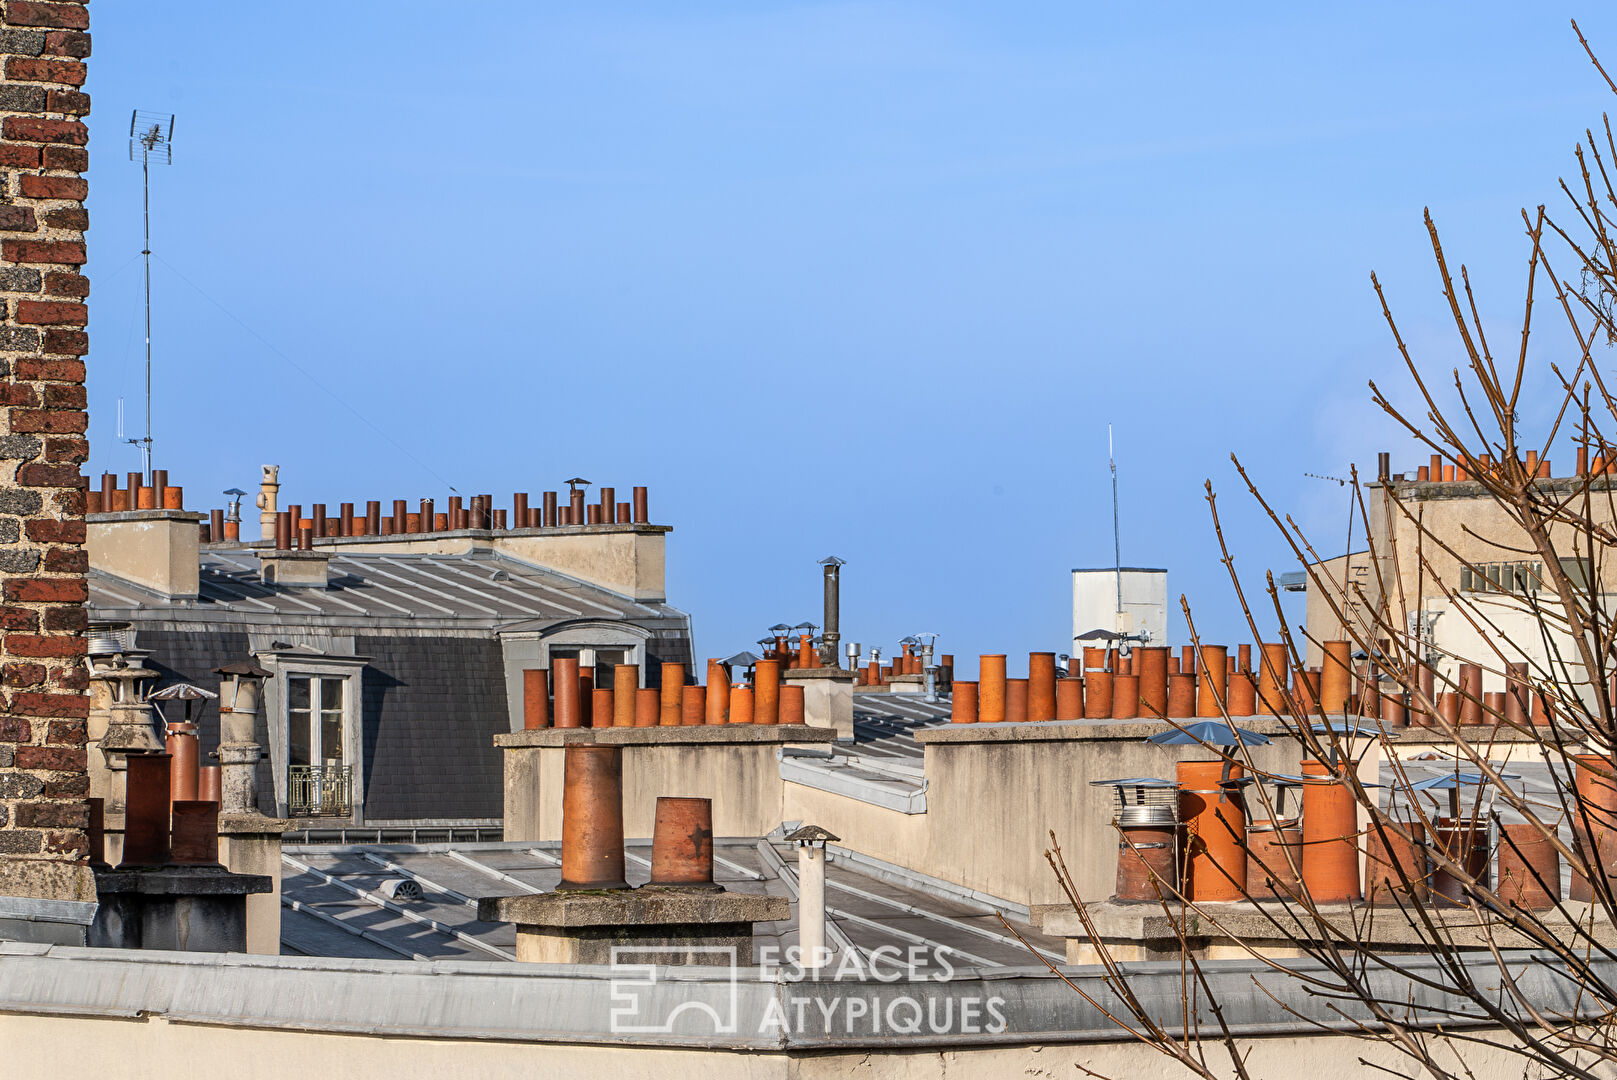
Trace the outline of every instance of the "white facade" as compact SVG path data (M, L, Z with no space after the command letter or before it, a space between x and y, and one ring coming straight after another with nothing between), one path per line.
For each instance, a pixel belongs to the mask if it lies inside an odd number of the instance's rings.
M1086 633L1097 630L1133 635L1148 634L1146 640L1154 644L1167 644L1167 571L1163 569L1125 567L1119 571L1113 568L1073 569L1073 633L1075 649L1083 643L1076 640ZM1121 580L1121 612L1119 602L1119 576ZM1090 640L1087 644L1105 644Z

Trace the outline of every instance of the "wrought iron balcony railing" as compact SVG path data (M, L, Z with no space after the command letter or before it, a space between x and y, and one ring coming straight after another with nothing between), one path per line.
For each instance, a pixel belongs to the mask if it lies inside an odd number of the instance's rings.
M351 783L351 766L289 766L288 783L288 813L294 817L346 817L352 814Z

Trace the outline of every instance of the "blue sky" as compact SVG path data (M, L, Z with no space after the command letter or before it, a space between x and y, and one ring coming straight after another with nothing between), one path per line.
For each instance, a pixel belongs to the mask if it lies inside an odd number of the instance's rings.
M1577 139L1613 102L1558 9L1502 4L1229 5L921 4L438 4L344 0L320 24L287 21L275 5L164 2L94 5L91 207L91 474L139 467L113 435L120 396L134 432L141 408L140 171L126 155L131 108L177 112L174 165L153 176L157 462L202 510L276 461L290 502L385 499L555 488L568 476L651 488L653 518L670 525L669 600L693 613L699 654L724 655L750 645L770 623L819 619L818 557L844 557L844 638L888 647L907 632L935 631L968 673L978 652L1068 651L1071 567L1112 564L1106 424L1115 428L1126 564L1166 566L1208 640L1249 640L1215 551L1201 483L1213 479L1243 578L1294 568L1232 472L1236 452L1268 494L1334 554L1344 542L1346 494L1304 474L1372 470L1378 449L1412 470L1420 454L1369 403L1366 381L1405 387L1368 275L1377 270L1416 354L1440 369L1457 361L1420 215L1430 205L1453 262L1467 261L1496 341L1515 335L1527 254L1518 209L1553 200ZM1579 25L1617 63L1617 16L1591 10ZM1537 340L1547 358L1567 346L1548 322Z

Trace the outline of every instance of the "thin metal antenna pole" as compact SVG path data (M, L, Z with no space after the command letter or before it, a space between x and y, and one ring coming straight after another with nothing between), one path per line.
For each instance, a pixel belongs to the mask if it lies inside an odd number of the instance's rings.
M1112 426L1108 424L1108 446L1109 466L1111 475L1114 517L1114 567L1116 582L1117 612L1120 616L1124 610L1122 601L1119 514L1117 475L1113 445Z
M151 311L149 184L149 150L143 149L142 157L143 177L143 204L144 246L142 251L144 267L145 337L145 436L142 449L144 473L148 484L152 483L152 358Z

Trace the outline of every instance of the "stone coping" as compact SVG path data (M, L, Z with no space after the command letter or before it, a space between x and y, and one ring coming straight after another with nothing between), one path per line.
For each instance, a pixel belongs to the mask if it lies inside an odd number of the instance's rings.
M134 893L148 895L242 895L268 893L274 891L274 881L269 875L235 874L217 865L174 865L155 867L123 867L96 872L96 887L99 895Z
M1272 946L1306 930L1316 940L1314 920L1298 917L1295 903L1239 901L1201 904L1199 912L1171 903L1172 919L1157 902L1108 901L1086 905L1088 914L1101 938L1110 943L1160 942L1178 939L1174 923L1183 917L1185 936L1223 941L1241 941ZM1347 937L1382 946L1423 946L1433 939L1416 914L1392 904L1321 905L1321 917ZM1439 907L1427 902L1422 910L1458 948L1488 948L1490 937L1499 947L1510 949L1538 947L1537 942L1495 920L1487 931L1468 907ZM1565 901L1562 909L1535 913L1551 933L1565 931L1570 941L1572 921L1592 930L1601 947L1617 946L1617 931L1594 904ZM1032 921L1047 935L1090 941L1089 932L1069 905L1043 905L1032 910Z
M263 548L255 551L256 556L261 560L278 560L327 561L332 557L332 553L328 551L304 550L295 548L287 549Z
M208 515L193 511L170 509L152 509L89 514L85 515L86 524L103 524L167 520L197 523L207 520Z
M837 668L818 667L820 668L800 668L783 670L780 674L783 681L831 680L852 682L857 679L859 673L845 669Z
M287 819L270 818L257 813L246 813L242 814L220 814L217 832L222 836L230 836L264 834L283 834L294 827L294 821Z
M710 925L780 921L790 917L790 902L786 897L651 885L625 890L576 890L482 898L478 902L478 917L480 921L563 928L627 926Z
M494 746L506 749L564 746L574 744L625 745L783 744L835 742L836 729L802 724L776 725L740 724L704 725L683 726L576 728L545 728L494 735Z

